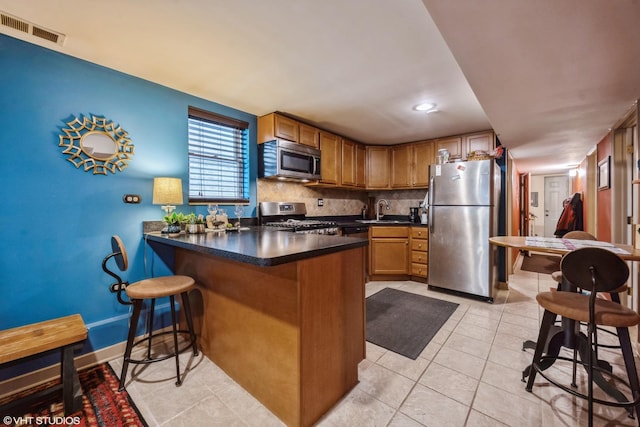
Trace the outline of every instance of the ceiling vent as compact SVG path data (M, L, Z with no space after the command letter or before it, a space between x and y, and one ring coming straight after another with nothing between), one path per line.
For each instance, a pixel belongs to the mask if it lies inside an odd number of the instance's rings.
M31 35L31 36L51 42L55 43L61 46L63 45L65 39L65 35L42 27L25 20L0 11L0 25L5 28L10 28L19 32Z

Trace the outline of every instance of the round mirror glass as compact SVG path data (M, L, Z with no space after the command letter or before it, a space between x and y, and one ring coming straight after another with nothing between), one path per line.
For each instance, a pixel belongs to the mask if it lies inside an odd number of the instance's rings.
M103 160L109 159L115 155L117 151L117 145L111 136L105 133L95 131L93 132L89 132L82 136L81 141L81 145L82 149L86 155L96 159Z

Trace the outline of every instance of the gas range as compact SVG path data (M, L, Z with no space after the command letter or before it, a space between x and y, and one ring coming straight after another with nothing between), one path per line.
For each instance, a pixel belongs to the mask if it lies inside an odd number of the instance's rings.
M271 227L283 231L287 231L295 233L337 235L338 233L337 222L311 219L306 219L306 206L304 203L290 202L261 202L259 206L260 212L260 224L264 226Z

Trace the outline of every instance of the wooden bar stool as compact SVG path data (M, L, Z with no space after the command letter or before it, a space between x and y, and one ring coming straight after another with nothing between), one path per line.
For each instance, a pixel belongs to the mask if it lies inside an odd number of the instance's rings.
M589 291L589 296L582 293L561 291L540 292L536 297L537 301L545 310L526 388L531 393L536 374L539 373L552 384L573 395L588 400L589 426L593 426L593 403L628 408L632 416L634 407L637 416L640 420L640 389L628 328L640 323L640 316L634 311L615 302L597 296L598 292L611 292L625 283L629 275L628 267L620 257L605 249L594 247L574 250L564 256L561 262L561 268L564 278L582 289ZM542 356L550 329L558 315L576 322L585 322L588 328L587 342L582 344L580 354L581 364L587 369L588 381L586 394L556 381L544 373L549 359L575 361L561 356ZM617 332L625 364L628 382L600 367L596 358L594 344L598 325L615 327ZM616 397L616 401L598 399L593 396L593 385L594 381L602 388L607 386L607 381L603 379L602 374L613 380L628 385L633 397L627 400L615 387L606 392ZM566 333L575 333L575 329Z
M133 305L133 309L124 357L123 367L120 378L119 390L124 390L126 376L129 364L147 364L164 360L175 356L176 370L176 386L180 386L182 382L179 363L179 354L192 346L194 356L198 356L198 351L189 302L188 292L195 287L195 281L191 277L179 275L158 277L146 279L130 284L108 269L105 265L109 259L114 258L117 266L122 271L126 271L128 267L128 256L122 240L117 236L112 236L111 243L113 252L104 259L102 265L104 271L118 281L111 285L111 292L117 292L118 302L127 305ZM153 325L155 299L169 296L172 322L172 330L154 334ZM151 352L153 339L166 334L173 334L173 351L168 354L154 357ZM147 336L135 342L137 327L144 300L150 301L150 306L148 320L148 332ZM178 330L178 321L175 308L175 299L177 295L181 295L188 330ZM132 349L143 342L147 343L146 356L142 359L135 359L131 358ZM180 350L178 343L178 333L189 334L189 345ZM128 300L124 299L122 295L123 291L127 296Z

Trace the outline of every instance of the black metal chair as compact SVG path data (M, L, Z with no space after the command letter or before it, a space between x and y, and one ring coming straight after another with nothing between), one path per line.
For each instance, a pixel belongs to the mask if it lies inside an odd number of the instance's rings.
M128 256L124 245L119 236L112 236L111 243L113 253L104 258L102 265L103 270L118 281L111 285L111 292L117 292L117 297L119 302L126 305L133 305L133 309L120 379L119 390L124 390L126 376L129 364L147 364L164 360L175 356L176 370L176 387L182 384L179 362L179 354L192 346L194 356L198 356L198 351L189 302L188 292L195 288L195 282L192 277L178 275L158 277L146 279L130 284L123 280L106 266L109 259L114 258L117 267L122 271L126 271L128 267ZM153 334L153 323L156 298L169 297L172 321L172 330ZM152 356L152 347L153 339L166 334L173 334L173 349L171 353L158 356ZM138 322L145 299L150 302L147 330L147 336L135 341ZM178 294L181 298L188 330L178 330L178 322L175 306L175 298ZM131 355L133 348L143 342L147 343L146 356L142 359L132 359ZM178 333L189 334L188 346L180 349L178 343ZM127 295L127 300L123 296L123 291Z
M593 425L593 403L627 408L633 417L633 408L640 420L640 389L628 328L640 324L640 316L634 311L615 302L597 297L598 292L611 292L624 284L629 277L629 270L625 262L612 252L601 248L581 248L566 254L561 261L561 269L564 278L581 289L589 292L589 296L583 293L560 291L541 292L536 297L539 304L545 309L528 380L526 390L531 392L537 372L554 385L573 395L588 400L589 427ZM576 342L580 349L580 362L587 371L587 393L578 391L575 387L561 384L544 372L549 366L549 361L564 360L575 362L576 357L575 352L573 359L555 355L551 356L542 354L551 328L558 315L575 322L587 323L587 333L586 342ZM616 328L629 382L600 367L596 357L595 346L597 326L608 326ZM606 381L602 379L603 374L612 380L628 385L633 397L627 400L616 388L606 392L616 397L616 401L595 398L593 394L594 380L601 388L607 386ZM568 333L574 333L576 341L582 341L574 326Z

